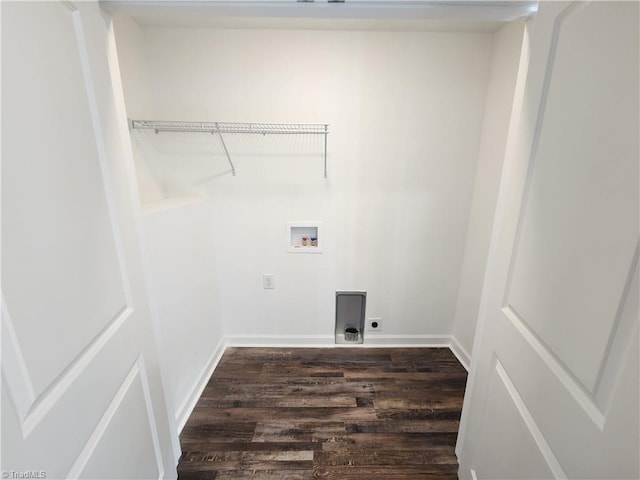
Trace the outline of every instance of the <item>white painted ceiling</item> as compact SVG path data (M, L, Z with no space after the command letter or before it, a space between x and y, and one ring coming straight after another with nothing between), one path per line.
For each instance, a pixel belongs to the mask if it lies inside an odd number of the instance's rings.
M347 0L343 3L332 3L322 0L311 2L299 2L295 0L230 0L222 1L200 0L100 0L102 7L114 15L130 16L141 26L181 27L188 28L261 29L353 30L494 32L508 22L526 18L537 11L537 1L464 1L452 0L436 1L414 0Z

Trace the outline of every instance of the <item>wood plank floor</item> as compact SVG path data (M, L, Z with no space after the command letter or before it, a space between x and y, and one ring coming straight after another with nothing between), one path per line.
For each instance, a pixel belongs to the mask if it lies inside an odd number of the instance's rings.
M467 373L448 348L228 348L222 358L181 434L182 456L178 465L179 480L276 479L282 480L319 478L349 480L354 479L456 479L458 466L454 451Z

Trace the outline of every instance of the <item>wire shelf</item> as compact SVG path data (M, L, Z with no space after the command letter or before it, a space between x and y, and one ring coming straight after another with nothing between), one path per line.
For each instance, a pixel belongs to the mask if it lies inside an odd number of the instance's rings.
M235 133L242 134L306 134L313 134L324 135L328 134L328 124L283 124L261 123L217 122L188 122L133 120L131 123L133 129L148 129L153 130L157 133L164 132L218 133L231 134Z
M199 122L131 120L130 125L132 129L152 130L157 134L161 132L192 133L201 133L214 134L218 136L230 165L232 175L237 174L222 134L251 134L274 135L324 135L324 178L327 178L327 146L328 124L290 124L219 122Z

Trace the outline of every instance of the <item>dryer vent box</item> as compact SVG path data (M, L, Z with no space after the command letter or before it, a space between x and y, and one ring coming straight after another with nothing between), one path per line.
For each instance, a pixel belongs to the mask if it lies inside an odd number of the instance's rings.
M337 291L336 296L335 344L362 344L364 340L364 334L366 307L366 292L362 291Z

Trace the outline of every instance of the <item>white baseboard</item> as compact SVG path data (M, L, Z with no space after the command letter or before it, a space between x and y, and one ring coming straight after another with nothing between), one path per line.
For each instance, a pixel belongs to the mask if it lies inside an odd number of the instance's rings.
M391 348L398 347L449 347L451 338L450 335L384 335L372 334L368 336L365 334L364 346L382 346Z
M364 344L336 344L334 336L330 335L235 335L226 337L226 346L241 347L248 346L281 347L285 348L304 347L360 347L364 348L372 346L399 347L449 347L451 343L451 335L384 335L372 334L368 336L365 332Z
M202 393L221 358L226 347L225 337L223 337L216 346L203 369L201 374L191 391L191 394L186 397L177 410L175 417L177 430L179 434L186 423Z
M284 348L303 347L329 347L334 346L334 337L330 335L233 335L225 337L226 346L231 347L280 347Z
M468 372L470 368L470 355L467 351L457 339L453 335L449 337L451 341L450 344L450 349L458 359L463 366Z

